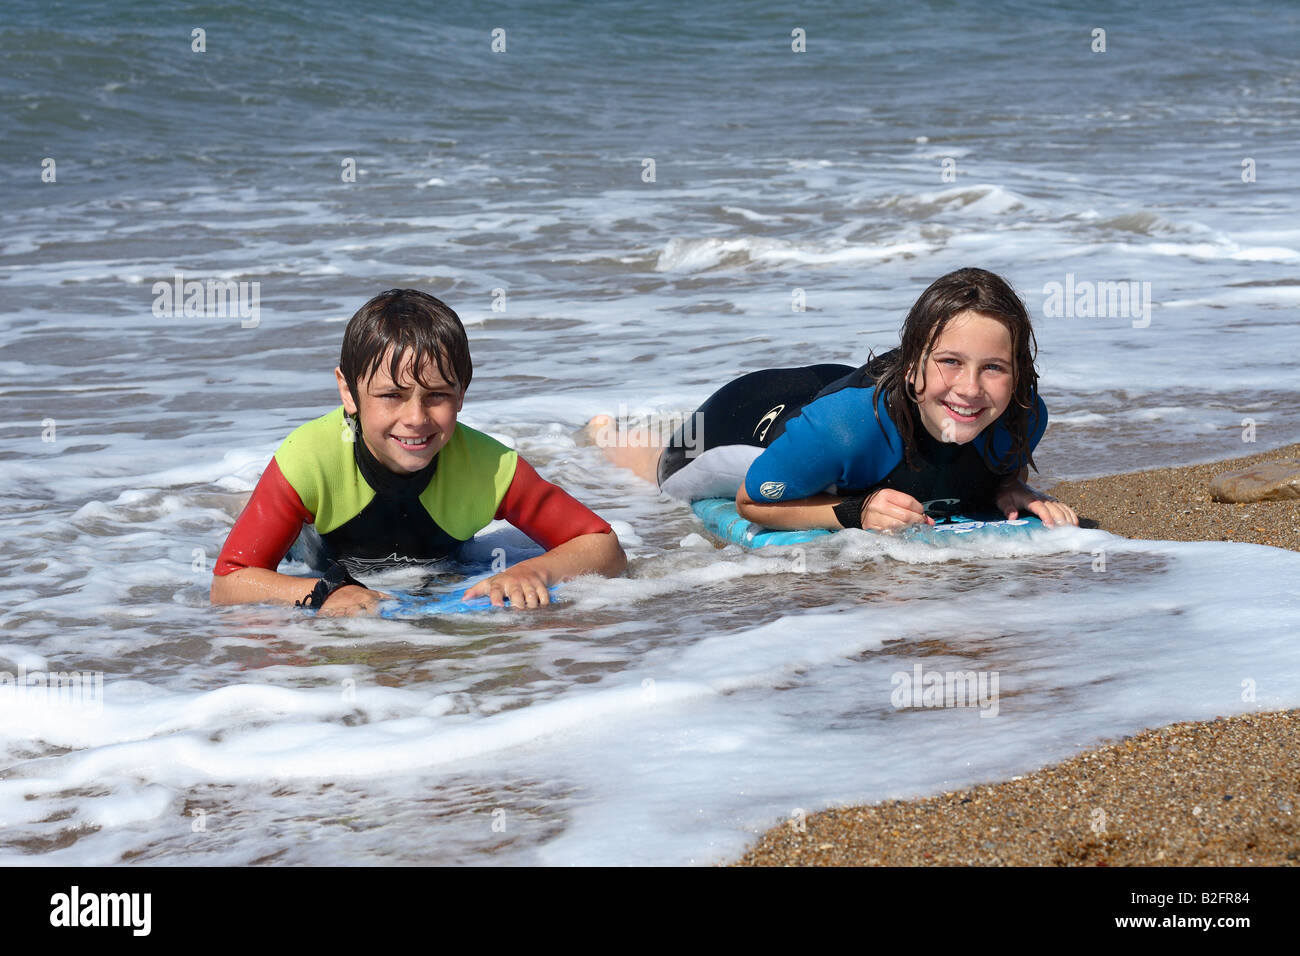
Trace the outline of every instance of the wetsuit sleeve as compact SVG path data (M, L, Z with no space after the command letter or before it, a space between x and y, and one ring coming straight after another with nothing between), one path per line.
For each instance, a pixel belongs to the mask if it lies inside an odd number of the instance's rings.
M780 436L750 465L745 477L745 490L750 499L757 502L803 499L821 492L833 484L840 469L835 450L823 443L803 441L798 436L799 429L787 427L786 431ZM796 425L797 419L788 424Z
M299 496L281 472L274 457L261 477L249 501L233 527L219 556L213 574L223 576L246 567L258 567L275 570L296 539L304 523L313 522L313 516L304 506Z
M786 424L784 432L751 464L745 479L745 491L754 502L800 500L825 491L834 486L845 488L866 487L883 479L900 458L899 452L892 447L886 433L875 420L870 405L871 390L845 389L811 402Z
M496 512L495 518L506 520L529 536L534 541L548 551L578 536L594 533L613 533L610 525L559 487L541 478L525 459L518 457L512 481Z

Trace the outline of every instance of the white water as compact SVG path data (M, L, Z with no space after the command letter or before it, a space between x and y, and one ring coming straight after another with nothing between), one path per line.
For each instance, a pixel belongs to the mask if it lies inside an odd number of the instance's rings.
M9 768L0 784L1 862L385 862L705 863L734 858L762 830L800 810L916 795L1027 771L1110 737L1165 722L1294 705L1300 698L1300 555L1251 545L1134 542L1087 530L1039 531L1028 542L963 540L948 549L860 533L844 533L798 550L716 551L696 534L693 519L628 480L610 491L632 523L617 525L634 558L631 578L574 582L553 610L402 620L316 620L285 608L204 608L205 574L192 574L179 529L227 524L224 514L160 487L85 506L71 518L81 541L9 580L14 604L0 669L104 671L102 692L56 707L37 691L0 685L0 724ZM997 698L976 707L896 709L893 675L927 672L997 675ZM555 436L524 451L559 473L603 468L595 453ZM81 582L75 597L39 594L51 574ZM220 481L181 466L164 477L181 485L203 477L219 486L252 479ZM489 543L519 543L498 530Z

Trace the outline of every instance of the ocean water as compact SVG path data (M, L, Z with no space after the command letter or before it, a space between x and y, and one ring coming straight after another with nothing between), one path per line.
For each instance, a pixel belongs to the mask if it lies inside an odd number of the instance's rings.
M715 550L689 512L574 442L573 431L596 412L685 413L731 375L771 365L858 360L893 345L906 308L932 279L963 264L993 268L1017 286L1035 319L1042 391L1053 420L1036 456L1045 481L1236 456L1298 440L1300 229L1297 225L1300 12L1288 3L1160 5L1098 14L1076 4L774 5L652 6L624 3L358 12L345 4L191 5L10 4L0 28L0 572L5 580L0 672L85 676L80 700L0 682L0 859L7 863L712 862L737 856L762 828L823 806L919 794L1024 772L1110 736L1169 721L1300 704L1298 556L1250 545L1126 542L1097 531L1052 530L1024 544L944 550L850 533L795 553ZM476 369L461 420L499 436L616 525L633 561L628 579L576 581L548 611L397 620L315 620L284 608L209 609L210 567L249 489L291 428L330 409L342 322L377 290L418 286L446 299L467 322ZM173 315L154 288L177 278L258 283L256 315ZM917 664L924 674L983 674L989 697L982 707L895 707ZM1053 306L1052 284L1101 292L1105 308Z

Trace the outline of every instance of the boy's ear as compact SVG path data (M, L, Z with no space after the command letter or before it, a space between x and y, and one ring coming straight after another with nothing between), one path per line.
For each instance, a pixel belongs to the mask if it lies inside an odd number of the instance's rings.
M334 371L340 395L345 412L349 415L356 415L358 412L357 404L352 395L340 367L336 367Z

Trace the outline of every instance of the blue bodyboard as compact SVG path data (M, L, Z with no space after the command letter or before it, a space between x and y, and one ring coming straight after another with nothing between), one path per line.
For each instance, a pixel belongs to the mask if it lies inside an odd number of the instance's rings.
M391 619L406 619L425 616L489 611L494 609L489 597L480 597L467 602L463 600L465 592L482 580L495 574L493 567L503 556L510 566L541 553L537 545L516 529L506 526L478 535L461 546L454 559L429 564L442 572L454 572L453 580L437 583L436 578L412 591L392 587L380 581L366 581L379 590L392 595L392 599L384 602L379 609L380 617ZM317 571L328 567L327 550L311 525L307 525L289 553L290 559L301 561ZM553 602L558 592L558 586L550 588Z
M477 581L457 586L454 590L435 593L407 593L391 590L392 600L384 602L379 612L381 617L391 619L402 619L423 616L490 611L494 609L489 597L483 596L467 601L463 599L465 594ZM556 603L559 586L549 588L552 603Z
M770 530L754 524L740 516L732 499L712 498L692 502L692 509L711 533L725 541L753 549L771 546L787 546L816 540L838 532L822 529L792 531ZM1024 536L1043 526L1036 516L1023 516L1011 521L993 513L992 515L974 517L956 515L937 520L934 526L913 525L900 535L909 540L919 539L942 545L952 536L976 535L983 536Z

